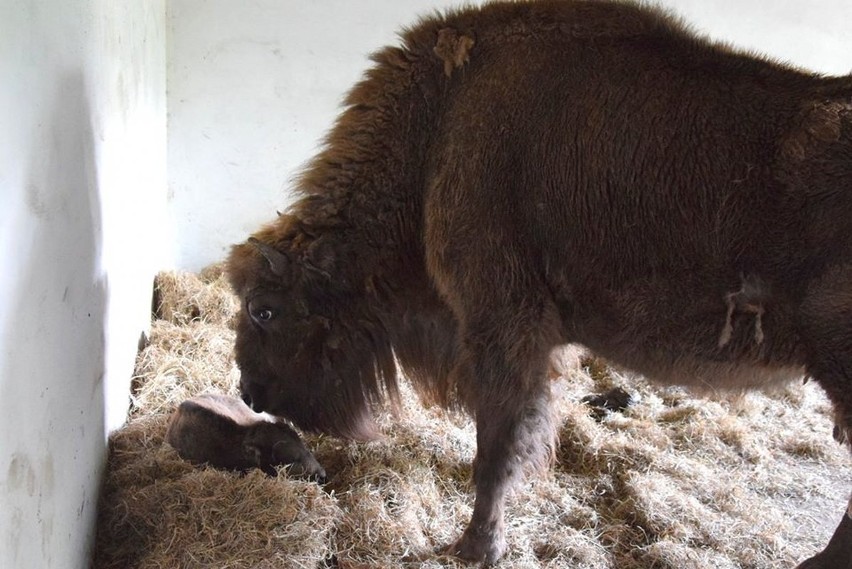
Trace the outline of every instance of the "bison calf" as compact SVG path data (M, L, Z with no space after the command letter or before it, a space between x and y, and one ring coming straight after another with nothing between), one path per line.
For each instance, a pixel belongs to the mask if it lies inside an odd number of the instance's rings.
M204 394L183 402L173 414L169 421L166 439L169 444L176 449L180 457L195 463L206 463L219 468L242 471L258 468L271 475L276 473L276 466L289 464L289 473L295 476L313 478L324 482L326 474L324 470L304 445L296 432L283 422L254 412L239 399L217 394Z

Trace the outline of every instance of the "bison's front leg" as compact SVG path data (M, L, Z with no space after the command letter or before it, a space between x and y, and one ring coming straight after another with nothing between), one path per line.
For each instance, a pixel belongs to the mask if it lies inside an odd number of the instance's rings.
M426 204L426 252L429 274L458 322L458 358L449 379L474 417L477 429L477 449L473 475L476 494L471 521L460 538L447 550L463 559L493 563L505 553L504 512L506 497L526 468L547 466L553 454L554 432L550 408L550 388L546 376L549 354L554 346L564 342L562 324L549 286L541 280L545 270L528 234L517 230L523 223L513 204L528 188L506 188L500 180L515 179L515 172L492 171L496 185L471 175L467 155L454 155L435 173Z
M526 468L541 465L550 454L553 432L548 401L550 392L543 388L518 409L519 400L492 401L477 412L477 455L474 465L475 503L471 521L459 540L449 548L451 553L463 559L491 563L496 561L505 553L504 510L505 498Z
M811 286L802 307L800 317L803 338L807 338L808 352L808 372L819 383L835 407L835 437L852 451L852 262L827 272ZM829 543L823 551L799 565L798 569L852 569L852 497L847 510Z
M449 552L463 559L491 563L496 561L505 553L504 510L506 496L526 469L544 467L552 456L554 433L551 415L549 385L545 377L548 349L536 338L541 332L513 337L515 345L505 346L506 332L504 328L493 332L468 336L466 346L467 363L462 362L457 370L463 395L474 410L477 430L477 453L474 465L475 502L471 521L459 540L449 547Z

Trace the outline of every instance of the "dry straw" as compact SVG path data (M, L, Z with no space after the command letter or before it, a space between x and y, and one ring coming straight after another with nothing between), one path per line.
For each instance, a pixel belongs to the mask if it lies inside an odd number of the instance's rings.
M238 375L232 360L233 331L230 326L238 306L218 267L199 275L164 273L157 278L154 320L148 346L139 355L129 422L111 437L109 462L100 507L94 568L322 568L465 567L434 552L459 535L472 509L471 463L475 450L475 433L468 419L421 405L406 387L400 417L382 416L385 439L358 445L323 437L305 438L331 478L325 487L289 479L284 471L271 478L257 471L244 476L188 465L163 441L167 415L184 399L204 391L233 392ZM553 384L560 437L553 469L526 482L511 498L507 517L509 552L500 567L619 569L789 568L824 545L844 510L848 490L849 454L832 440L830 407L816 385L792 385L776 393L699 397L679 389L657 387L609 369L603 362L566 353L559 358ZM633 394L634 404L596 420L580 399L618 386Z

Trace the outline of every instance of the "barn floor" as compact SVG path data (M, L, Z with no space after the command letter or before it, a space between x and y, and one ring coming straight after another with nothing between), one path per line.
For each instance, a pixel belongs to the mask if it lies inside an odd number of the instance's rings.
M238 307L217 267L198 275L165 273L157 277L158 308L148 345L139 356L128 425L111 436L108 469L101 503L94 568L322 568L465 567L433 552L459 535L471 511L470 463L475 451L475 435L469 420L437 409L424 409L407 388L400 418L381 417L386 439L359 446L324 437L305 437L330 476L326 486L289 479L284 471L271 478L257 471L244 476L188 465L163 441L168 414L185 398L207 391L234 393L238 375L232 360L233 331L228 325ZM593 359L569 362L553 382L560 433L557 462L549 472L529 480L512 498L507 517L509 552L498 567L620 569L791 568L824 545L843 513L851 486L849 453L832 440L830 407L815 384L795 384L774 393L700 397L679 389L654 387L640 379L629 379ZM584 395L603 392L621 386L633 395L635 403L598 421L580 401Z

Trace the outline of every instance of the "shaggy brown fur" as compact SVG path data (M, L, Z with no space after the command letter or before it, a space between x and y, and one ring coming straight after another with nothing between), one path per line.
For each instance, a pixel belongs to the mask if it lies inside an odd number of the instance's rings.
M373 434L371 410L396 393L396 361L429 398L445 404L458 402L471 412L477 425L476 499L470 525L451 551L466 559L494 561L504 553L504 497L525 467L546 465L554 445L546 358L554 346L575 341L616 362L660 380L714 388L760 386L807 373L816 378L835 405L841 434L852 427L852 77L824 78L709 43L663 12L626 3L569 1L493 3L424 20L403 35L403 46L378 52L375 66L347 97L347 107L298 185L303 197L284 215L231 252L230 281L245 305L237 324L236 354L244 396L257 408L287 417L306 429L365 439ZM851 544L830 559L852 559ZM809 567L841 567L815 558ZM851 538L846 521L837 530Z

